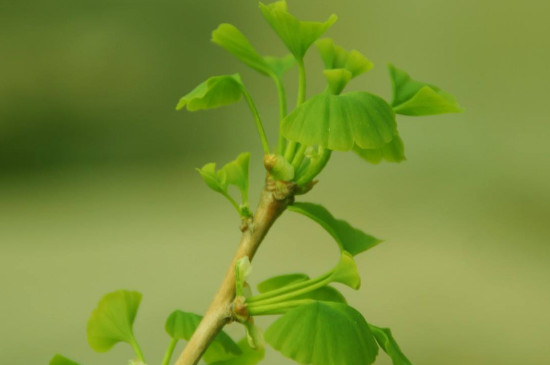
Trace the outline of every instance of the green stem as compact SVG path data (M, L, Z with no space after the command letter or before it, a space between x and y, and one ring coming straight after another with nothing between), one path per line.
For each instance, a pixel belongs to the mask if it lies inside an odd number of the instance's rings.
M331 271L320 276L314 279L311 279L282 287L268 292L247 298L246 302L251 305L269 300L275 297L279 297L288 293L290 293L315 285L320 282L323 282L328 279L332 276L332 269Z
M245 98L253 115L255 122L261 141L263 149L265 154L269 154L270 152L269 143L268 143L264 128L258 111L250 95L244 86L242 88L243 95Z
M293 141L289 141L286 147L284 157L287 162L292 163L293 158L296 151L297 142Z
M301 145L293 158L292 163L293 167L294 165L295 170L299 170L298 169L302 162L304 158L305 152L307 148L307 146L305 145Z
M226 193L222 193L229 201L234 207L237 211L240 216L242 215L241 207L240 206L230 195Z
M282 155L284 152L286 143L285 139L282 134L282 121L287 114L287 102L285 89L281 79L273 74L272 79L274 80L277 90L279 102L279 129L278 150L278 154Z
M300 300L288 301L266 305L262 305L252 306L247 307L249 314L253 316L262 315L267 315L280 314L284 313L289 309L294 308L298 306L312 303L315 300L311 299L304 299Z
M135 352L138 359L139 360L144 363L145 363L145 360L142 352L140 347L135 338L132 338L130 344Z
M177 344L178 340L177 338L173 338L169 344L169 345L166 351L163 359L161 365L169 365L171 357L172 357L174 351Z
M297 179L297 183L299 186L303 186L313 180L324 168L328 162L331 156L332 151L323 147L319 147L319 151L321 155L318 160L310 164L308 168L304 173L304 174Z

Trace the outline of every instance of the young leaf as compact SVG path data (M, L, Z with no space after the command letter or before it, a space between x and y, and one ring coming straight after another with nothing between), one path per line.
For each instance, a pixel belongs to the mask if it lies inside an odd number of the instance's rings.
M375 246L382 241L353 227L345 221L337 219L325 208L321 205L304 202L296 202L287 208L291 211L305 215L321 225L336 241L342 251L347 251L354 256Z
M378 353L378 347L368 326L361 314L346 304L316 301L309 304L299 306L289 311L271 325L265 333L266 341L274 348L286 356L302 364L325 365L333 365L356 364L367 365L373 363Z
M254 48L249 41L239 29L232 25L227 23L224 23L219 25L217 29L212 32L212 41L220 46L236 57L241 61L257 71L265 75L270 75L271 69L264 59Z
M327 70L336 69L345 69L351 73L351 78L354 78L368 71L374 67L373 63L366 58L366 57L356 50L348 51L341 47L335 44L333 40L328 38L317 40L316 45L321 55L321 57Z
M227 184L225 180L224 182L216 171L216 163L208 163L201 168L196 170L201 176L207 185L209 187L213 190L220 193L225 194L227 191Z
M338 282L357 290L360 287L361 281L353 256L349 253L344 250L341 255L341 259L337 265L334 269L331 278L332 282Z
M357 144L360 148L379 148L391 141L397 132L394 113L392 109L381 97L365 92L353 92L340 95L331 95L325 92L314 96L290 113L282 122L282 132L287 139L298 142L308 146L318 145L332 150L349 151Z
M388 66L393 88L393 100L392 105L396 113L405 115L414 116L430 115L448 113L457 113L462 111L455 98L451 95L432 85L414 80L405 71L401 70L390 64Z
M231 104L239 101L243 95L241 78L238 74L226 75L212 77L200 84L190 92L181 98L175 109L180 110L186 107L188 111L192 111L212 109Z
M79 365L79 364L59 354L57 354L50 360L49 365Z
M331 94L335 95L339 95L343 91L345 87L352 78L352 74L348 70L341 68L337 69L324 70L323 72L327 80L329 88Z
M87 325L87 336L89 344L96 352L104 352L109 351L117 342L126 342L134 347L136 343L133 331L133 325L142 297L139 292L123 290L119 290L107 294L102 298L92 313Z
M358 156L367 161L374 164L378 164L383 160L390 162L400 162L406 159L404 153L404 145L402 140L397 134L391 141L382 147L377 149L362 149L357 146L354 146L353 150Z
M210 365L255 365L263 359L265 355L265 349L254 349L250 347L246 338L244 338L237 343L241 351L241 354L237 356L233 356L210 363Z
M296 59L301 60L304 56L309 48L337 19L336 15L332 14L325 22L315 22L301 21L289 13L287 9L287 3L283 0L266 5L260 2L260 9L263 13L264 17L288 49Z
M375 338L380 347L388 354L392 360L393 365L412 365L409 359L404 355L393 337L390 328L382 328L369 324L369 327Z
M279 79L289 70L296 64L295 59L292 54L288 54L283 57L271 57L267 56L263 58L271 70Z
M305 281L309 279L309 275L297 273L295 274L289 274L273 277L258 284L258 289L261 294L269 291L274 290L293 284ZM293 298L293 300L309 299L345 303L347 302L344 296L336 289L330 286L324 286L313 291Z
M248 256L244 256L236 262L235 267L235 276L236 296L244 296L243 291L247 277L249 276L252 270L251 264Z
M165 330L172 338L177 339L189 340L201 321L202 317L196 314L175 310L168 318L165 325ZM204 355L204 360L208 363L233 355L239 355L242 353L240 347L222 330L215 338L206 351Z
M221 178L227 184L236 186L240 190L243 202L248 202L249 173L249 167L250 153L246 152L240 154L235 160L228 163L220 170Z

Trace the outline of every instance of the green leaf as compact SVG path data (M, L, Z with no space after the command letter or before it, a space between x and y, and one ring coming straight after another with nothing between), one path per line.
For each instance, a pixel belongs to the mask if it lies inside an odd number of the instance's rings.
M291 211L305 215L321 225L336 241L342 251L347 251L354 256L371 248L382 242L382 241L355 228L345 221L337 219L324 207L318 204L303 202L296 202L287 208Z
M264 57L265 62L266 62L271 70L279 79L289 70L296 64L296 60L292 54L288 54L283 57L270 57L268 56Z
M56 354L50 361L49 365L79 365L79 364L59 354Z
M202 317L196 314L175 310L168 318L165 325L165 330L172 338L177 339L189 340L201 321ZM204 355L205 362L209 363L222 358L226 358L231 355L239 355L242 353L240 347L222 330L215 338L206 351Z
M226 184L235 186L241 191L243 203L248 201L249 173L249 167L250 153L246 152L240 154L235 160L228 163L220 170L221 178Z
M225 75L212 77L200 84L190 92L181 98L175 109L180 110L186 107L188 111L192 111L212 109L238 102L242 96L242 83L239 74Z
M288 12L286 1L279 1L266 5L260 2L260 9L267 21L291 53L299 60L303 59L309 47L337 20L337 16L333 14L324 22L312 22L299 20Z
M333 40L328 38L317 40L316 45L321 55L321 57L327 70L334 69L343 69L348 70L351 74L351 78L355 78L361 74L366 72L373 68L373 63L369 60L366 57L356 50L348 51L341 47L335 44Z
M227 193L227 182L222 180L222 178L216 171L216 163L209 163L200 168L201 169L196 169L204 180L208 187L215 191L223 194Z
M405 160L404 149L404 145L402 140L397 134L391 141L382 147L377 149L362 149L357 146L354 146L353 150L358 156L367 161L374 164L378 164L383 160L390 162L400 162Z
M388 355L392 360L393 365L412 365L409 359L404 355L393 337L390 328L382 328L369 324L369 328L374 335L379 345Z
M335 95L339 95L343 91L345 87L352 78L352 74L348 70L340 68L341 69L336 69L324 70L323 72L327 80L329 88L331 94Z
M365 92L353 92L340 95L331 95L325 92L314 96L301 105L288 115L282 122L282 132L287 139L311 146L318 145L333 150L349 151L357 144L360 148L379 148L391 141L397 132L394 113L392 109L381 97Z
M133 331L133 325L142 297L139 292L123 290L119 290L107 294L102 298L92 313L87 325L87 337L90 345L96 352L104 352L109 351L117 342L126 342L133 346L136 342Z
M259 72L265 75L270 75L271 69L266 61L255 49L241 31L231 24L225 23L219 25L217 29L212 32L212 41L219 45L247 65Z
M333 271L331 278L332 282L338 282L357 290L360 287L361 281L355 262L352 255L344 250L341 255L341 259Z
M271 325L265 333L266 341L274 348L286 356L302 364L325 365L367 365L373 363L378 353L378 347L366 322L360 313L346 304L316 301L310 304L299 306L289 311Z
M273 277L258 284L258 289L261 294L269 291L274 290L293 284L305 281L309 279L308 275L300 273L293 274L289 274ZM325 286L308 293L293 298L293 300L310 299L346 303L347 302L344 296L336 289L330 286Z
M238 345L241 351L241 355L235 356L230 357L224 360L213 362L209 365L254 365L260 362L264 358L265 354L265 349L254 349L249 346L246 337L238 342Z
M392 105L396 113L406 115L415 116L430 115L448 113L457 113L462 111L456 100L452 95L445 92L436 86L421 82L412 79L408 73L390 64L388 66L393 88L393 100Z

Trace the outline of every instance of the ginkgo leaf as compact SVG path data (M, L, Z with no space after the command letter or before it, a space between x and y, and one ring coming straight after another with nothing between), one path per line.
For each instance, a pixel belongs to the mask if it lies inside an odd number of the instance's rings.
M391 330L388 328L382 328L375 326L371 324L368 324L370 329L379 345L388 355L392 360L393 365L413 365L410 361L403 353L399 347L397 343L393 337Z
M450 94L443 91L436 86L421 82L412 79L408 73L389 64L388 67L392 83L393 91L393 100L392 105L395 112L399 114L414 116L430 115L446 113L456 113L462 111L455 98Z
M301 105L288 115L282 122L282 133L288 139L309 146L317 145L332 150L349 151L357 144L360 148L379 148L391 141L397 132L394 113L392 109L381 97L365 92L353 92L340 95L332 95L326 92L314 96Z
M180 99L175 110L180 110L186 107L188 111L192 111L212 109L231 104L239 101L243 94L242 83L239 74L227 75L215 76L208 79Z
M196 314L175 310L168 318L165 325L166 332L174 339L182 339L188 341L191 337L201 321L202 317ZM204 360L208 363L234 355L240 355L242 352L239 346L224 331L220 331L204 354Z
M350 287L354 289L359 289L361 284L361 280L358 272L357 267L352 255L345 251L343 251L339 262L333 270L331 277L331 281L341 283Z
M325 365L368 365L373 363L378 353L378 347L366 321L360 313L346 304L320 301L315 301L309 304L303 305L290 310L272 324L265 333L266 341L275 349L279 351L284 355L302 364Z
M321 225L337 242L341 251L346 251L353 255L356 255L369 249L381 243L382 241L355 228L345 221L337 219L324 207L318 204L303 202L296 202L287 208L291 211L305 215Z
M208 163L201 168L196 170L201 176L207 185L209 187L213 190L222 194L227 192L227 185L226 181L222 181L216 170L216 163Z
M351 78L355 78L359 75L368 71L374 67L373 63L369 60L366 57L356 50L347 51L342 47L336 45L332 39L328 38L317 40L316 44L326 69L347 69L351 74Z
M336 15L332 14L325 22L320 22L300 21L288 12L286 1L279 1L266 5L260 2L260 9L267 21L291 53L299 60L302 60L308 49L337 19Z
M249 173L249 167L250 153L246 152L240 154L236 159L228 163L220 170L220 174L226 176L222 176L221 179L223 181L227 184L236 186L241 192L243 201L248 201Z
M279 289L292 284L303 282L309 279L309 275L298 273L293 274L289 274L272 277L258 284L258 289L261 294L273 290ZM325 286L315 290L293 298L292 300L309 299L347 303L345 297L336 289L330 286Z
M272 57L268 56L264 57L265 62L266 62L273 73L279 78L280 78L289 70L296 64L296 60L292 54L288 54L283 57Z
M331 94L335 95L339 95L344 89L347 84L351 80L352 76L351 72L342 68L337 69L333 69L325 70L323 72L327 80L329 88Z
M241 351L241 354L237 356L232 356L224 359L216 360L215 362L211 362L210 365L254 365L260 362L264 358L265 354L265 349L254 349L250 347L246 338L244 338L237 343Z
M79 364L59 354L57 354L50 360L49 365L79 365Z
M397 134L390 142L380 148L374 149L362 149L356 146L354 146L353 150L358 156L367 161L374 164L377 164L384 160L388 162L400 162L405 160L404 149L404 145L402 140Z
M217 29L212 32L212 41L231 53L241 61L257 71L265 75L269 75L271 73L271 69L266 61L255 49L243 33L233 25L226 23L224 23L219 25Z
M125 342L134 345L136 342L133 331L133 325L142 297L139 292L123 290L119 290L105 295L100 301L92 313L87 325L87 337L90 345L96 352L104 352L109 351L117 342Z

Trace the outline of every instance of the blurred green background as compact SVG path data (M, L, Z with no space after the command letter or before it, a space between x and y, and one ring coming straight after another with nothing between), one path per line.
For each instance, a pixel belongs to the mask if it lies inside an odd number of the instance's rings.
M127 347L119 344L110 354L95 354L86 346L85 321L103 293L119 288L138 289L145 295L135 328L150 364L158 364L168 339L163 330L164 319L176 308L203 313L220 281L239 239L238 220L229 204L207 189L193 169L211 161L225 163L244 150L253 152L251 197L257 197L263 180L260 145L244 103L202 114L173 111L178 98L210 75L241 72L263 114L271 141L276 139L277 105L271 81L258 75L209 42L210 33L221 21L236 24L263 53L283 55L283 49L257 10L257 1L187 0L108 0L82 1L0 0L0 364L46 364L56 351L86 364L125 364L132 355ZM398 120L409 160L401 164L367 165L351 154L336 153L314 190L301 200L321 202L337 216L387 241L358 259L364 285L360 292L345 291L353 305L375 324L391 327L403 349L415 364L431 365L496 364L550 364L550 171L548 106L550 73L550 3L546 0L503 1L379 0L289 0L291 11L303 18L320 21L334 11L340 19L328 33L344 46L361 50L378 66L350 85L352 89L374 91L389 99L391 94L385 64L389 60L421 80L430 81L455 94L467 113L418 119L402 117ZM256 258L251 282L256 283L272 275L304 269L313 276L334 265L336 246L325 232L304 218L288 213L276 224ZM315 50L309 56L309 95L324 87ZM265 365L292 363L270 349ZM295 72L287 77L291 105L295 95ZM242 328L230 326L229 333L241 337ZM390 364L383 354L378 364Z

